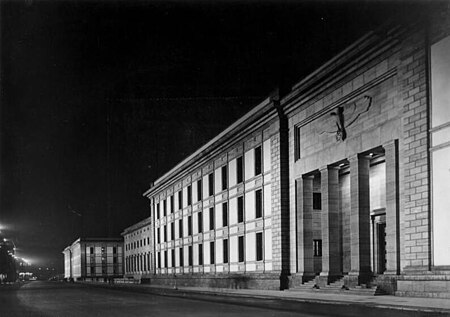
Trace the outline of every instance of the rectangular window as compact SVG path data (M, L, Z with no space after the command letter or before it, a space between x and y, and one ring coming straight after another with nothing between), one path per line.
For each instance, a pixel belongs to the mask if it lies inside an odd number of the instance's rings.
M197 201L201 201L202 199L202 181L201 179L197 181Z
M175 250L173 249L171 249L171 259L172 267L175 267Z
M183 221L181 218L179 221L179 238L182 238L183 236Z
M243 196L241 196L237 198L237 203L238 219L238 223L242 223L244 220L244 205Z
M173 237L175 237L174 222L173 222L170 224L171 228L171 240L172 240L176 239Z
M94 252L94 247L90 247L90 253L93 254Z
M160 243L160 228L157 228L157 243Z
M222 204L222 219L223 227L229 226L228 225L228 205L226 202Z
M256 260L259 261L263 260L263 239L262 232L258 232L260 233L256 233Z
M223 263L228 263L228 239L224 239L223 242Z
M182 209L183 207L183 196L182 191L181 189L178 193L178 203L179 209Z
M184 257L183 252L183 248L179 248L179 260L181 268L183 265L184 267L184 260L183 255Z
M214 230L215 227L214 224L215 217L214 212L214 208L212 207L210 208L209 209L209 228L210 230Z
M209 192L209 196L212 196L214 193L214 180L213 173L212 173L208 175L208 182Z
M300 145L300 127L294 127L294 155L295 161L299 160L301 158Z
M222 185L222 190L223 190L227 189L228 185L228 175L227 170L228 170L226 165L221 168Z
M203 231L203 217L202 212L199 212L198 215L198 233L202 233Z
M158 268L161 268L161 252L158 252Z
M160 217L160 203L158 203L156 209L156 218L159 219Z
M192 187L190 184L187 188L187 200L188 206L191 206L192 204Z
M203 244L199 244L198 247L198 261L199 265L203 265Z
M188 249L188 265L191 266L193 265L193 253L192 246L189 246Z
M174 211L174 196L172 196L174 195L170 196L170 212L173 213Z
M163 216L165 217L167 214L167 200L164 200L163 203Z
M210 242L210 264L215 264L215 248L214 241L212 242Z
M242 182L243 180L243 158L242 156L237 158L237 182L238 184Z
M163 227L164 233L164 242L167 242L167 226L165 226Z
M238 239L238 261L240 262L244 262L244 236L239 236Z
M191 236L192 234L192 216L188 216L188 236Z
M169 267L168 266L168 258L167 254L168 256L167 251L166 249L164 252L164 260L165 268Z
M317 240L313 240L313 246L314 256L318 256L318 257L322 256L322 240L318 239Z
M260 189L255 191L255 212L256 218L261 218L262 216L262 190Z
M321 210L321 193L319 193L315 192L314 194L313 192L313 209L317 210Z
M262 170L262 157L261 146L259 146L254 149L254 158L255 176L260 175Z

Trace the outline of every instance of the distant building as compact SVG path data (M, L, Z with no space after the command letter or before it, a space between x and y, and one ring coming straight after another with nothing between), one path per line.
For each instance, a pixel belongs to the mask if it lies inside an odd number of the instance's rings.
M363 37L294 86L288 94L268 98L212 140L158 179L144 195L149 198L155 239L155 274L151 283L206 286L249 288L302 288L339 289L376 286L390 294L450 298L450 236L449 195L450 189L450 7L442 2L438 8L405 21L392 21Z
M125 229L122 235L124 238L124 257L125 277L141 280L149 279L152 274L154 274L154 258L153 253L154 249L153 244L152 223L151 216Z
M65 248L63 252L64 256L64 267L65 269L64 278L68 280L101 281L106 281L110 278L123 277L123 239L119 238L79 238L69 246Z

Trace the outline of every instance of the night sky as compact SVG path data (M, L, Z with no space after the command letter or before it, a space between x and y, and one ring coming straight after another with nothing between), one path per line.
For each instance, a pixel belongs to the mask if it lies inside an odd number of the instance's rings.
M63 261L62 250L79 236L119 236L123 229L149 215L148 200L142 196L152 182L260 102L278 87L289 87L364 34L378 26L389 17L397 18L407 13L412 4L401 0L394 3L373 1L343 2L268 1L193 2L83 1L17 1L1 1L1 130L0 229L5 236L14 239L18 254L40 266L50 266L62 271Z

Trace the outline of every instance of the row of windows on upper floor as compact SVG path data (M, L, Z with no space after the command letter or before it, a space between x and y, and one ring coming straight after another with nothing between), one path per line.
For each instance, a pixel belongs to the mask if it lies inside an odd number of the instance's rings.
M139 235L145 232L150 230L150 226L149 226L145 228L128 234L124 236L126 240L133 238L131 237Z
M130 243L125 244L126 250L126 251L131 250L138 249L136 248L142 247L148 245L150 245L150 238L148 237L145 239L138 240Z
M184 251L183 247L178 248L179 253L178 260L178 265L176 265L175 253L175 249L160 251L157 254L157 268L162 268L161 263L161 253L163 253L164 259L164 267L168 269L168 251L171 251L171 261L172 267L185 265L184 260ZM264 246L263 233L261 232L256 233L255 246L255 256L256 261L262 261L264 258ZM237 250L230 250L233 252L237 251L237 258L238 262L245 262L245 236L238 236L238 245ZM221 263L227 264L229 261L230 248L228 239L222 239L222 256ZM209 244L209 264L216 264L216 254L215 250L216 246L216 241L211 241ZM197 244L198 252L197 251L198 260L198 265L204 265L203 257L204 255L203 244ZM193 266L193 246L188 246L188 255L187 259L188 261L187 266Z
M175 195L171 195L169 198L157 203L155 213L156 215L156 219L160 219L162 207L162 211L163 217L167 215L167 211L168 199L170 206L170 213L175 212ZM253 157L254 161L254 176L259 176L262 172L262 150L261 145L253 149L254 153ZM236 169L235 171L237 184L243 183L244 175L243 157L241 156L236 159ZM225 191L228 187L228 165L221 166L221 189ZM208 176L208 193L209 197L215 194L214 185L214 174L212 171ZM196 181L197 191L197 201L201 201L203 198L203 185L202 178ZM192 184L187 187L187 206L192 206ZM183 191L181 190L177 192L178 200L178 209L183 209Z
M171 236L169 241L167 238L167 229L168 225L157 228L157 243L161 243L161 237L162 237L164 242L175 240L175 222L170 222L170 228ZM262 218L263 216L262 191L261 189L255 191L255 219ZM245 218L244 209L244 196L237 197L237 223L243 223ZM222 227L227 227L229 222L228 203L222 203ZM216 228L215 221L215 208L211 207L209 210L209 230L213 230ZM197 212L197 223L198 233L202 233L204 228L203 227L203 212ZM187 227L188 231L187 235L191 236L193 232L192 220L192 216L187 216ZM183 219L178 219L178 238L183 238ZM161 227L162 229L163 235L161 236Z

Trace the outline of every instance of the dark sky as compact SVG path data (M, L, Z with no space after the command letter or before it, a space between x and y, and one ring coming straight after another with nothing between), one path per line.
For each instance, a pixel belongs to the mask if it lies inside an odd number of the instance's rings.
M279 86L288 86L298 81L355 40L393 15L406 13L411 3L402 1L394 3L370 1L345 2L265 1L198 2L78 1L51 1L1 1L1 163L0 229L6 236L14 239L20 255L39 265L62 268L62 249L79 236L119 236L124 228L149 215L148 201L141 196L153 181L241 116Z

